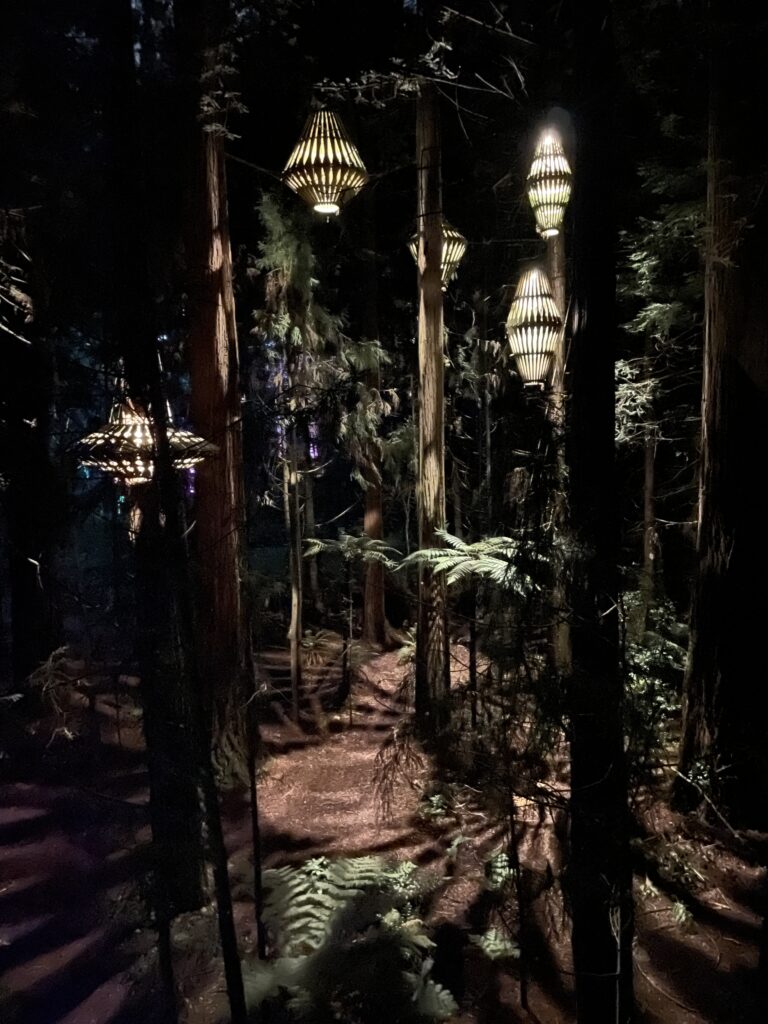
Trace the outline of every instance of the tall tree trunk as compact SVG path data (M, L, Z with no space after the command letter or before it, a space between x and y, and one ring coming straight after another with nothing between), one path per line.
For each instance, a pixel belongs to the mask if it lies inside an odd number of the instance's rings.
M567 312L566 289L566 253L563 227L559 233L547 240L548 276L552 287L554 299L563 322L554 356L551 387L548 397L548 415L551 426L554 452L554 489L552 503L553 533L556 543L552 560L554 579L552 591L552 663L557 674L566 679L572 670L572 657L569 614L565 579L563 545L568 528L567 470L565 444L566 408L566 320Z
M605 0L586 6L573 4L578 95L577 126L579 145L574 194L575 283L574 300L577 316L572 343L570 509L576 559L571 584L573 670L569 684L571 762L571 838L569 884L573 924L572 939L579 1024L625 1024L633 1015L632 951L633 925L628 807L622 719L622 678L619 667L618 626L618 520L615 502L614 448L615 414L615 232L612 209L614 135L613 130L613 53L609 1Z
M366 340L379 343L378 286L378 269L376 263L375 191L371 191L365 199L364 246L367 256L364 262L365 280L365 292L362 314L362 333ZM378 560L365 563L364 574L363 623L362 637L365 642L385 647L388 639L388 625L385 612L385 578L383 565ZM382 463L380 450L375 443L367 445L361 470L365 483L363 532L371 540L383 540L384 529L383 508ZM381 391L381 369L378 364L366 373L365 384L368 390Z
M655 468L657 441L657 429L654 423L646 424L643 449L644 463L643 500L643 557L640 586L641 596L641 618L640 627L642 632L646 629L649 613L653 607L656 591L656 562L659 549L657 533L655 498ZM650 353L646 353L645 370L647 379L651 374Z
M113 231L112 274L114 293L106 325L124 358L128 382L136 398L145 406L153 399L159 409L160 441L166 452L161 470L142 498L142 525L136 546L136 586L140 673L150 784L150 806L155 866L155 895L162 948L170 939L163 931L174 914L200 908L205 898L203 883L204 863L201 813L198 792L198 758L191 735L193 727L189 696L190 682L180 637L179 573L172 559L183 557L177 487L168 464L164 403L157 359L155 307L149 276L154 221L162 214L156 209L163 164L156 161L156 134L159 130L151 109L142 108L134 63L133 4L125 0L111 10L104 29L115 63L105 112L108 138L111 146ZM161 959L169 970L169 951ZM170 981L166 977L167 998Z
M763 717L755 712L755 668L764 661L763 636L768 615L768 538L768 493L758 478L768 461L768 301L765 288L765 253L768 242L768 203L765 190L764 147L756 146L752 124L762 117L764 89L757 13L745 4L710 0L710 98L705 285L705 333L697 575L694 587L689 655L684 687L683 733L680 758L683 775L704 767L712 798L736 825L768 828L768 764Z
M316 527L314 507L314 479L312 473L311 440L308 429L304 432L301 465L301 481L304 501L303 532L305 539L309 540L316 537ZM318 558L307 559L307 574L310 593L315 610L319 615L323 615L325 611L320 588L319 577Z
M38 269L32 276L31 289L35 298L35 321L30 331L30 344L26 345L14 338L4 340L8 350L3 395L7 426L7 458L8 488L7 497L11 618L11 651L13 680L20 685L48 657L60 641L60 623L54 593L53 564L55 548L67 510L66 492L50 458L50 414L53 384L53 370L49 342L45 335L45 300L41 290L41 274ZM39 260L31 237L33 259Z
M300 479L296 432L295 426L291 426L286 437L287 450L286 455L284 497L287 502L287 512L286 521L288 530L289 558L291 585L291 613L288 634L290 649L292 716L295 723L299 721L302 686L302 661L301 640L303 633L302 619L303 603L303 581L302 562L303 558Z
M194 540L199 576L203 662L202 671L220 769L244 776L247 754L244 706L252 690L250 683L251 663L240 581L244 511L238 345L233 288L223 136L220 130L199 124L200 102L205 87L200 77L216 65L216 48L229 15L228 0L176 0L175 16L188 94L194 101L187 106L186 122L190 135L190 175L184 240L188 296L187 315L192 417L196 431L216 444L219 452L199 466L196 479L196 521Z
M437 532L445 528L444 403L444 366L443 301L441 283L442 223L441 158L437 91L431 83L421 82L417 102L416 151L418 178L418 239L419 306L418 337L420 383L419 394L419 473L418 486L419 544L421 549L439 546ZM444 704L446 677L446 592L444 580L423 567L419 575L419 596L416 669L416 715L427 733L437 733Z

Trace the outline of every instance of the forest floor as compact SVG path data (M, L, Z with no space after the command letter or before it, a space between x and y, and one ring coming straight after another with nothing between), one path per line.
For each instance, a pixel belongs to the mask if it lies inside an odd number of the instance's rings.
M573 1020L572 974L558 873L557 817L540 813L534 801L518 800L518 833L528 906L524 942L529 1011L520 1008L521 961L489 961L468 936L500 918L486 894L484 861L505 842L506 825L492 822L479 792L455 785L449 803L428 800L435 780L431 760L415 747L404 769L396 772L390 740L407 719L401 696L404 669L394 654L383 654L367 662L346 706L334 713L316 710L312 729L301 730L283 718L263 729L267 756L258 786L265 865L276 866L318 856L377 854L431 868L443 878L431 900L427 921L437 942L433 975L453 991L463 1009L455 1024L565 1024ZM156 939L147 918L144 879L149 838L146 771L140 746L138 712L103 695L96 703L100 733L86 768L43 772L31 782L11 776L0 787L0 1021L11 1024L155 1024ZM766 1018L758 1008L759 895L762 872L754 843L672 813L657 801L641 812L642 835L635 841L637 918L636 987L644 1024L757 1024ZM186 1024L217 1024L227 1018L220 963L212 953L216 918L211 907L176 921L177 976ZM246 957L254 948L250 809L247 798L231 794L223 802L238 931Z

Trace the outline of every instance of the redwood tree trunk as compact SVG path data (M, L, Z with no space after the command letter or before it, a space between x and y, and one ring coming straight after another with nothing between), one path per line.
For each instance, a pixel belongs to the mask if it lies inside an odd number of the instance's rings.
M200 75L215 63L215 49L228 13L227 0L194 0L176 5L176 21L187 74L193 78L186 83L195 102L187 108L191 169L184 239L188 295L187 314L192 418L196 432L218 445L218 452L197 469L194 544L197 557L203 678L220 767L241 773L246 761L244 705L250 694L250 659L240 581L244 511L238 345L233 288L223 137L219 130L204 131L198 119L201 92Z
M420 385L419 392L419 469L418 490L419 544L421 549L439 546L437 532L445 528L444 405L444 367L443 302L441 282L442 228L441 163L438 100L434 85L422 81L417 102L416 153L418 177L418 253L419 299L418 340ZM446 593L444 581L426 568L421 568L419 578L416 673L416 712L421 724L429 734L437 731L446 685Z
M768 615L768 537L768 493L760 477L768 461L768 303L765 286L765 254L768 243L768 206L764 184L764 147L756 146L751 119L762 118L763 74L755 14L743 3L710 2L710 113L705 284L705 335L698 545L698 572L694 587L689 655L685 681L681 771L703 773L715 802L736 825L768 828L768 764L763 717L756 713L756 670L764 661L764 633Z
M375 192L370 192L365 200L364 246L368 256L365 262L365 295L363 307L363 336L370 341L379 341L378 282L376 261ZM385 647L388 637L388 627L385 611L385 578L383 565L376 561L366 562L364 573L363 622L363 641ZM367 446L361 470L365 483L363 532L370 540L382 540L384 532L382 470L380 450L375 443ZM374 369L367 372L365 382L367 389L380 391L381 386L381 370L379 365Z
M573 928L572 939L579 1024L626 1024L633 1013L632 955L633 927L629 828L622 714L623 682L619 667L618 600L620 584L617 569L619 537L614 474L615 388L614 375L616 324L615 295L615 233L612 211L614 133L612 128L613 60L609 1L573 6L577 76L577 135L579 143L575 172L574 211L575 270L574 301L577 314L571 347L570 520L575 556L571 586L573 668L569 686L571 761L571 819L569 881Z
M566 257L564 227L560 232L547 240L547 254L548 274L555 302L563 321L554 358L551 386L548 398L548 415L551 425L554 454L554 487L552 503L553 535L557 543L553 553L552 564L554 579L552 590L552 663L557 674L566 679L572 670L572 658L569 611L565 580L565 569L562 543L568 530L567 472L565 445L566 407L566 303Z
M106 326L123 358L132 395L146 407L152 401L164 458L151 484L142 490L142 522L136 545L137 652L140 664L143 725L147 748L155 880L154 893L165 981L166 1013L171 1021L172 992L168 925L173 914L197 909L204 901L204 853L198 783L200 764L192 737L193 719L190 705L192 652L180 641L182 604L189 597L178 484L170 467L165 426L165 407L157 358L155 304L148 267L162 262L158 235L166 223L158 206L167 165L157 159L158 118L140 102L144 92L137 87L134 48L133 8L130 0L124 0L109 11L104 30L115 62L105 109L106 136L110 147L113 224L112 275L114 288Z

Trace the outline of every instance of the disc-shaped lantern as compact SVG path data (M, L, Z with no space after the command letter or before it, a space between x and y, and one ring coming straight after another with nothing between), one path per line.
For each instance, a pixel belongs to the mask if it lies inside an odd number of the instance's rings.
M442 238L441 271L442 289L446 289L448 284L456 274L467 247L467 241L461 233L446 221L442 219ZM418 249L419 237L417 232L411 238L408 247L415 261L418 262Z
M154 442L150 417L130 399L113 404L108 424L78 442L79 460L83 466L96 468L108 473L130 485L150 482L154 469ZM169 427L168 438L173 465L179 469L190 469L216 450L216 446L186 430Z
M355 196L366 183L368 176L358 150L347 134L341 121L335 113L323 110L315 112L308 118L301 136L288 159L282 174L282 180L318 213L333 215L338 214L341 206Z
M537 229L544 239L558 234L563 221L565 210L571 194L572 174L559 137L554 130L548 130L541 138L536 148L532 165L527 180L527 193L535 216Z
M562 322L547 277L540 267L534 266L524 272L518 283L507 321L507 333L511 351L515 359L518 371L525 385L544 384L548 375L552 358L555 351L562 326Z

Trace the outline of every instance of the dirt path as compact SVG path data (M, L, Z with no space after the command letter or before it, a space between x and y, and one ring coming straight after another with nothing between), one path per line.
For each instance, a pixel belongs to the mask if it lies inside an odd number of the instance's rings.
M531 1017L520 1009L518 965L491 963L468 944L467 933L483 926L483 861L502 840L503 830L489 826L477 798L463 796L458 808L436 821L425 818L420 797L430 781L431 765L416 747L409 770L386 774L382 748L405 718L399 694L404 670L391 653L370 660L347 705L335 713L316 711L313 730L304 732L286 721L263 728L267 757L258 789L266 866L302 861L312 856L380 853L435 869L443 878L428 916L439 941L435 974L472 1008L456 1024L571 1024L573 1013L567 929L563 927L562 902L556 886L536 891L528 930ZM135 879L145 871L148 840L146 775L140 750L113 746L114 736L102 729L103 745L88 768L88 786L14 783L0 786L0 1020L5 1024L161 1024L154 1011L155 941ZM702 879L689 922L680 925L673 895L638 885L637 988L645 1024L758 1024L755 976L759 922L752 903L761 872L710 843L673 846L676 823L668 816L650 830L699 866ZM186 1024L217 1024L227 1018L220 966L216 960L214 916L211 907L176 922L177 972ZM223 804L239 935L246 955L254 943L250 811L246 797L229 796ZM534 809L523 809L524 874L533 890L543 879L536 853L551 842ZM388 807L383 807L381 783L390 781Z

